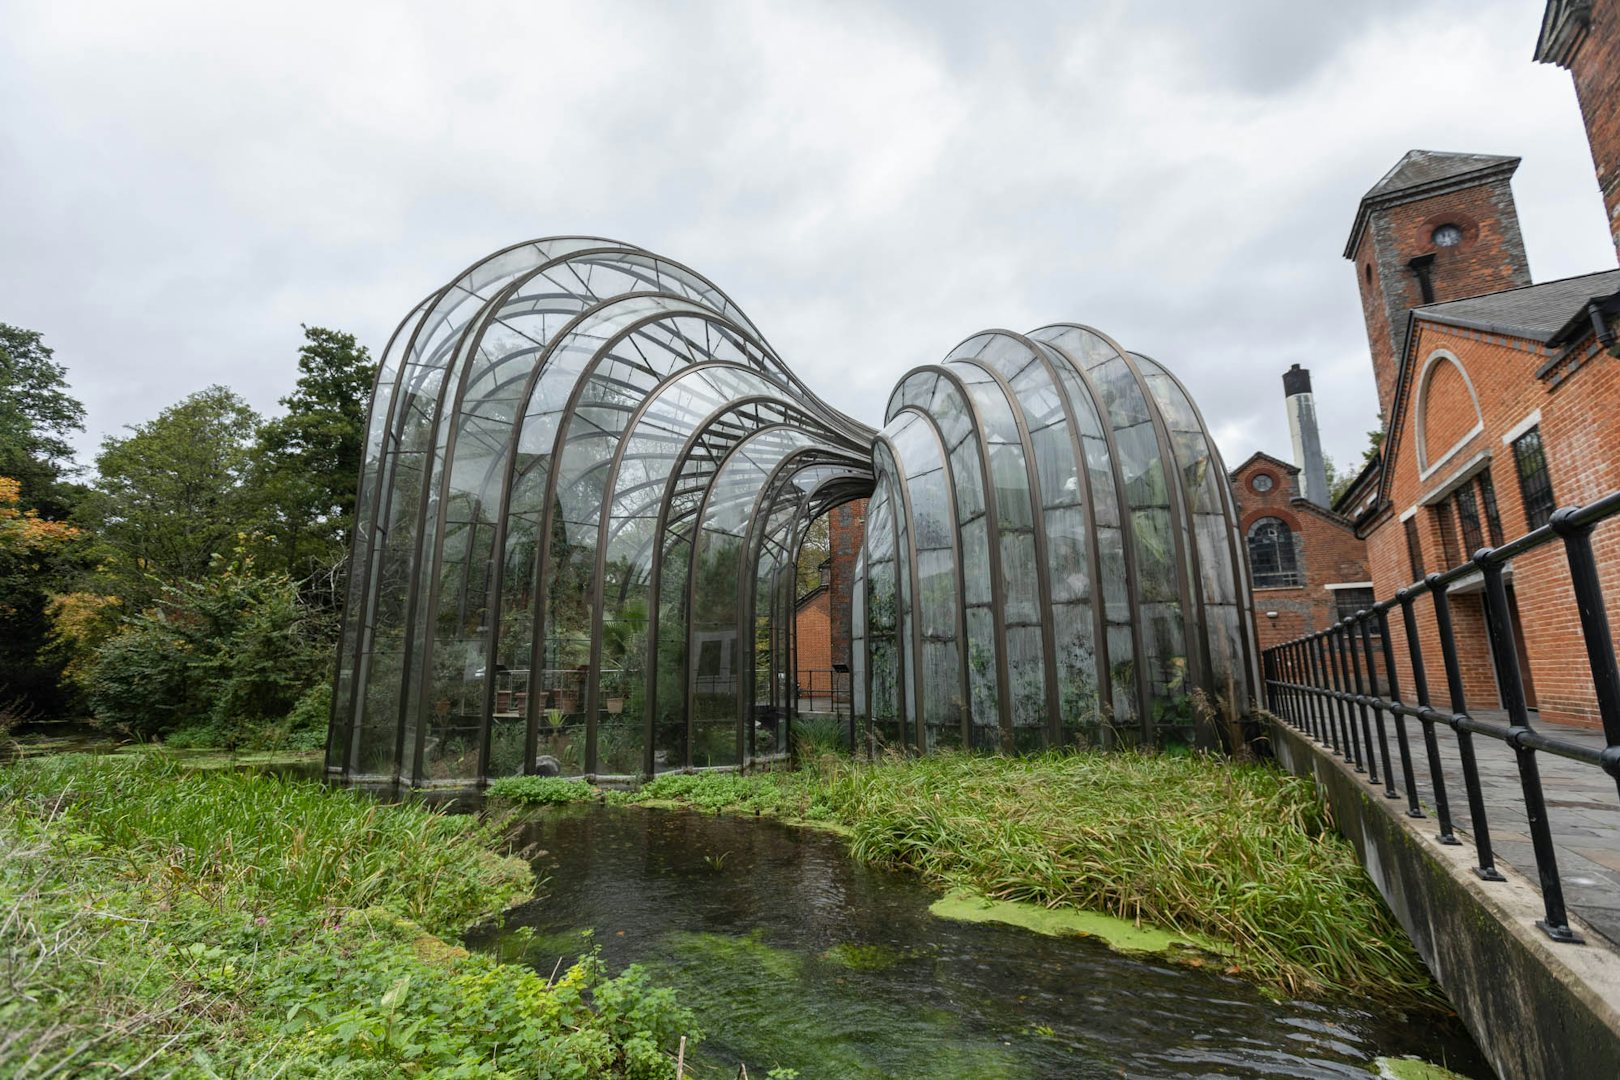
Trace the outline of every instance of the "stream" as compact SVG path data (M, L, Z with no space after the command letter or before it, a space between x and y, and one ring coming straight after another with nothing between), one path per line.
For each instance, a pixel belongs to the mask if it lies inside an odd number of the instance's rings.
M739 1061L759 1080L773 1068L796 1069L800 1080L887 1078L1296 1077L1368 1078L1380 1057L1416 1056L1481 1080L1493 1073L1456 1018L1405 1014L1366 1004L1271 1000L1251 983L1213 970L1116 953L1095 939L1050 937L1015 928L940 919L927 910L937 895L911 874L859 866L836 835L773 822L684 812L592 806L547 809L523 827L543 896L508 913L503 925L470 933L469 947L513 952L547 976L586 947L579 933L588 929L612 972L639 962L695 1012L704 1038L695 1055L699 1076L735 1077ZM522 926L534 933L526 945L514 932Z

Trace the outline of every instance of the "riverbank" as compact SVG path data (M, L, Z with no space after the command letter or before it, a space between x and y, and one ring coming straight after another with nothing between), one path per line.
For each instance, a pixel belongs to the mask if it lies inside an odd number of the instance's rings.
M467 951L447 940L534 894L537 884L527 863L500 854L497 828L472 816L449 816L414 805L389 806L311 781L232 770L186 768L162 754L68 755L30 760L0 769L0 949L9 957L9 999L0 1004L0 1074L98 1076L137 1071L180 1075L389 1076L448 1070L464 1076L649 1077L675 1075L670 1051L680 1035L696 1036L689 1014L635 969L611 980L594 952L548 976Z
M854 857L874 864L911 868L939 887L1052 908L1098 912L1213 940L1229 946L1228 969L1294 995L1346 993L1405 1006L1447 1007L1421 962L1356 861L1352 847L1335 832L1311 783L1270 767L1202 756L1112 752L994 757L947 753L861 765L829 757L806 769L749 774L668 774L632 792L601 792L606 801L773 817L845 831ZM599 797L578 782L516 777L491 786L491 795L522 804Z

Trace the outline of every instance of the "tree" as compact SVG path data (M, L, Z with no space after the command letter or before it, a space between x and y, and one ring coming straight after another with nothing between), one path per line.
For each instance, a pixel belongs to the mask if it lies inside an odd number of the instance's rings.
M250 455L260 419L236 393L220 385L190 395L154 419L131 428L131 436L107 438L96 460L97 476L81 515L113 553L109 569L117 579L126 610L138 611L163 587L205 577L215 554L232 551L238 534L252 528L256 499L247 483Z
M819 567L831 556L829 528L830 515L824 514L811 521L801 548L797 568L797 597L801 597L813 590L822 583L824 577Z
M66 391L66 369L53 361L53 351L43 343L41 333L0 323L0 474L19 481L18 505L38 510L47 518L64 518L70 493L62 490L61 480L73 453L66 436L83 428L84 407Z
M99 646L89 696L99 723L142 739L187 731L193 744L275 748L302 734L298 741L309 746L322 734L318 711L295 708L311 689L322 683L330 633L323 617L302 605L295 585L285 574L255 572L251 558L238 551L232 559L217 556L211 576L163 588L153 605L125 622L119 632Z
M353 334L304 325L305 344L299 349L299 375L294 391L280 401L287 413L263 424L254 453L253 480L262 497L264 545L269 561L298 578L338 559L347 548L352 525L357 480L365 448L366 414L376 370L367 350L357 344Z
M61 706L59 683L62 664L47 652L49 590L62 577L78 546L79 531L63 523L43 519L37 512L22 505L20 481L0 475L0 711L19 699L25 710L49 713Z

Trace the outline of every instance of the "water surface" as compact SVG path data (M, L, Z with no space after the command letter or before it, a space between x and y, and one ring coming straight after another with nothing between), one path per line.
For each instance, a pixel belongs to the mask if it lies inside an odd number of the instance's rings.
M935 895L913 875L859 866L837 836L757 820L668 811L593 807L546 810L525 828L544 896L509 913L504 928L471 934L469 945L496 949L523 925L536 933L523 958L546 975L579 952L579 930L590 929L612 971L640 962L693 1009L705 1037L698 1057L710 1076L733 1077L741 1060L755 1078L777 1066L798 1069L801 1080L886 1078L1353 1077L1365 1080L1378 1055L1417 1055L1482 1080L1492 1073L1457 1020L1410 1016L1364 1005L1270 1000L1250 983L1214 971L1118 955L1093 939L1048 937L1010 927L947 921L928 914Z

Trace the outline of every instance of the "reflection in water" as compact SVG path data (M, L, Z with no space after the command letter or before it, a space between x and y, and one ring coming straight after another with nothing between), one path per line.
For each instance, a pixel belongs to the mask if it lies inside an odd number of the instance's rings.
M521 838L537 846L544 896L509 913L503 929L476 932L468 944L492 948L519 926L534 929L526 960L545 973L579 948L578 930L591 929L611 969L642 962L698 1013L704 1064L730 1067L744 1060L753 1076L782 1065L811 1078L1032 1078L1206 1076L1366 1077L1376 1056L1417 1054L1469 1076L1489 1077L1489 1068L1456 1020L1406 1017L1357 1007L1270 1001L1249 983L1201 970L1118 956L1094 941L1048 938L1018 929L944 921L926 911L933 895L912 876L853 864L839 838L761 821L595 806L544 812Z

